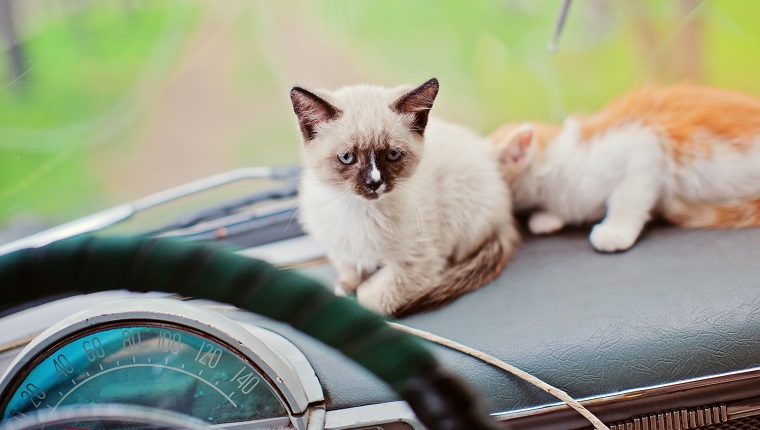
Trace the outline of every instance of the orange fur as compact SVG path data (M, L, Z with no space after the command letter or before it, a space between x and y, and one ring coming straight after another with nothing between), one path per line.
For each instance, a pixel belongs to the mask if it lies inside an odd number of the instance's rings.
M554 139L561 129L560 125L538 122L526 122L533 126L535 136L536 150L537 155L540 155L546 145ZM513 134L523 123L504 124L488 137L499 147L506 145Z
M760 100L737 92L688 84L669 86L649 85L630 92L614 100L596 114L577 118L580 127L579 148L590 144L601 145L608 141L606 132L615 133L624 125L638 124L654 132L665 155L671 159L681 180L671 179L671 183L695 177L697 171L705 172L705 163L721 167L711 172L726 172L742 166L745 177L734 176L729 180L717 175L693 180L692 184L709 183L714 191L704 191L707 187L694 185L692 189L702 189L700 193L691 192L690 197L674 193L659 196L654 210L672 223L689 228L734 228L760 226L760 184L755 188L757 175L752 175L760 141ZM521 123L503 125L490 136L497 148L505 179L515 188L528 166L504 155L521 135ZM541 163L541 156L560 134L561 126L541 123L529 123L533 130L533 154L528 163Z
M696 157L712 157L712 142L716 140L730 143L737 150L746 150L752 143L752 138L760 133L760 100L743 94L721 89L695 86L688 83L666 87L650 85L631 92L613 101L600 112L582 120L581 134L583 139L587 139L621 123L637 121L656 130L671 142L666 147L674 160L680 164L687 162Z
M729 204L693 204L683 203L671 204L662 211L663 216L669 221L680 226L690 228L740 228L760 226L760 199L752 201Z
M502 173L504 180L510 183L522 174L522 170L526 166L522 165L513 168L509 167L503 158L505 150L510 143L516 131L527 123L504 124L489 136L490 140L495 144L499 153L499 160L502 167ZM552 141L561 130L560 126L553 124L534 122L529 123L534 131L532 137L535 148L535 157L540 158L543 151L548 143Z

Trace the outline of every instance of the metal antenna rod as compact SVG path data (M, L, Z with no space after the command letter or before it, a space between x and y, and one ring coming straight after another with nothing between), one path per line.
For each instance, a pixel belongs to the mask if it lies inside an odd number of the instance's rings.
M554 53L557 51L558 43L559 38L564 27L570 5L573 0L564 0L560 14L556 23L553 39L547 46L547 48L550 53Z

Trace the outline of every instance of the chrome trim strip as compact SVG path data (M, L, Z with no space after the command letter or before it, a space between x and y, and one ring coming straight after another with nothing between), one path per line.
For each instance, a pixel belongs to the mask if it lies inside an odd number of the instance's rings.
M308 423L307 430L324 430L325 419L326 411L322 408L316 408L309 414L309 418Z
M291 341L279 334L270 330L246 322L236 321L239 324L270 346L272 351L281 357L283 362L289 365L298 378L298 382L303 388L308 403L310 404L324 401L324 394L314 369L309 362L306 356ZM234 315L227 314L226 316L234 320Z
M406 423L416 429L424 430L425 428L417 418L406 402L402 401L364 406L350 408L338 410L327 411L325 418L325 425L324 430L342 430L355 429L391 423L400 422Z
M746 418L751 416L760 415L760 401L755 401L757 402L738 405L728 406L728 416L732 419Z
M663 429L684 430L698 428L697 426L727 422L731 420L760 414L760 402L728 406L723 404L706 407L675 410L654 411L648 414L638 415L622 421L617 421L610 426L610 430L658 430ZM394 402L329 411L326 414L325 430L344 430L361 428L395 422L404 422L416 429L424 429L406 402ZM731 372L719 375L640 389L630 390L612 395L590 397L579 400L586 406L646 397L651 394L645 391L655 389L652 395L676 393L692 389L730 382L760 378L760 367L743 371ZM507 421L518 418L536 416L559 411L567 411L571 409L562 403L558 403L508 412L490 414L498 421Z
M124 204L69 222L12 242L0 246L0 256L23 249L40 247L59 240L102 229L127 219L134 215L135 211L131 204Z
M167 293L157 292L143 293L129 292L125 290L114 290L74 295L54 300L31 307L23 309L0 318L0 345L16 344L21 341L30 341L52 325L83 309L105 302L128 297L137 297L141 298L152 297L168 297Z
M121 205L63 224L24 238L0 246L0 256L22 249L40 247L56 241L99 230L128 219L141 211L194 194L244 179L254 179L277 178L281 172L281 169L266 167L250 167L229 171L162 191L137 200L131 203Z
M636 388L615 393L589 397L578 399L583 405L589 407L633 399L638 399L660 395L672 394L691 389L706 387L732 382L756 379L760 379L760 367L686 380L642 388ZM545 405L491 414L498 420L502 421L559 411L571 410L568 406L560 402Z
M301 414L307 410L309 401L299 376L291 364L286 362L285 358L253 333L236 322L217 312L185 302L164 298L142 298L132 297L98 304L74 314L53 325L34 340L15 358L0 380L0 394L5 391L18 373L24 369L29 361L42 354L54 343L84 329L92 328L102 324L128 320L142 320L154 322L165 322L198 330L223 341L230 347L241 352L265 373L275 384L274 388L282 394L281 400L292 414ZM296 429L303 430L307 427L302 416L291 416L291 420Z

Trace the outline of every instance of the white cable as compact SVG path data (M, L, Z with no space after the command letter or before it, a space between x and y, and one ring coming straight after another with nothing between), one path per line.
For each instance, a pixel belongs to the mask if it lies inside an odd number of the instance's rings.
M461 352L479 359L485 362L500 368L514 375L556 397L575 410L592 423L597 430L608 430L610 429L593 414L577 401L563 391L557 388L552 386L532 375L483 352L443 337L428 332L392 322L387 323L397 329L406 332L424 339Z

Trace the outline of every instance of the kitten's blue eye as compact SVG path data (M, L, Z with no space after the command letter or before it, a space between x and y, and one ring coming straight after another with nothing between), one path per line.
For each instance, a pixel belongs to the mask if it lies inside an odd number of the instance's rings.
M394 161L398 160L401 156L401 154L399 151L395 150L390 150L387 154L386 158L390 161Z
M348 165L353 164L356 160L356 156L352 153L345 153L343 154L338 156L338 159L344 164Z

